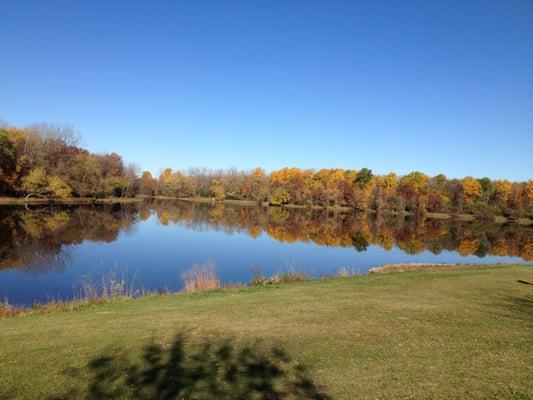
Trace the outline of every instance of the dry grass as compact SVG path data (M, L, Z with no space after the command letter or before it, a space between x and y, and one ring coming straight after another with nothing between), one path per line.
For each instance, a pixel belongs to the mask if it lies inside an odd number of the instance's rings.
M79 299L92 302L119 297L126 297L130 298L142 294L140 290L136 288L137 275L135 273L132 278L128 280L126 276L126 269L124 269L120 272L112 270L103 272L98 272L84 276L80 281L80 294Z
M252 270L253 274L250 284L252 286L258 286L263 285L284 283L291 282L303 281L311 279L311 275L308 271L300 270L291 265L289 265L282 271L269 277L266 277L262 275L260 268L256 268Z
M0 318L12 317L26 315L35 315L51 313L62 311L73 311L81 307L88 305L105 304L111 299L104 299L100 298L91 300L87 299L82 299L59 301L61 300L49 300L48 302L41 304L33 304L30 308L16 307L6 302L0 304Z
M51 300L44 304L34 305L33 308L36 311L45 313L49 312L60 311L74 308L75 304L74 302L61 301L57 300Z
M216 273L214 262L210 260L206 263L201 265L195 265L190 269L182 273L183 287L183 291L188 293L197 292L201 292L219 289L221 286L220 281Z
M24 310L10 305L6 302L2 303L0 303L0 317L9 317L18 315L24 312Z
M343 266L338 268L334 271L333 276L340 277L347 277L357 275L361 274L360 273L358 268L354 267Z
M294 269L288 269L278 274L274 275L270 278L274 283L279 283L292 282L309 280L312 277L308 271L302 271Z

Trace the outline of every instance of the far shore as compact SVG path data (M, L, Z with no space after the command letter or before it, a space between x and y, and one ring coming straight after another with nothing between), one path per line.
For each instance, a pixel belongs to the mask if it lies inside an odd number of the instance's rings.
M31 198L27 199L23 197L0 197L0 206L5 205L53 204L77 205L90 204L101 204L132 203L141 202L145 200L168 200L215 204L216 203L249 206L278 207L292 209L302 209L325 210L336 212L355 212L351 207L341 206L327 206L307 205L287 204L280 206L274 206L266 202L260 203L250 200L228 199L219 200L203 197L194 197L190 198L163 196L138 196L136 197L117 197L99 198L95 199L91 198L58 198L54 199L46 198ZM424 217L430 219L439 219L446 220L450 219L465 222L471 222L476 220L476 216L472 214L455 214L427 212ZM514 223L521 225L529 225L533 224L533 219L525 217L515 219L502 216L495 216L493 223L497 224ZM383 212L389 215L398 215L411 216L415 214L408 212L400 213L388 211ZM375 213L375 210L366 210L367 213Z
M141 202L145 199L141 197L129 198L112 197L108 198L99 198L95 199L91 198L57 198L53 199L47 198L31 198L27 199L23 197L22 198L8 197L0 197L0 206L5 205L24 205L37 204L35 205L44 204L69 204L76 205L91 204L95 203L99 204L110 203L132 203Z

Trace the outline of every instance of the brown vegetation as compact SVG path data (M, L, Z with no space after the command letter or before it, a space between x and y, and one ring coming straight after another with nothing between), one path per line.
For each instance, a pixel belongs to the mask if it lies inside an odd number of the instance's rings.
M256 286L284 283L302 281L311 279L311 274L307 271L297 269L293 266L288 266L280 272L269 277L263 276L260 269L256 268L252 269L253 275L249 285Z
M182 274L183 286L183 290L188 293L215 290L221 287L220 281L216 273L214 262L210 261L202 265L196 265Z
M7 301L3 301L5 302L0 303L0 318L3 317L9 317L21 314L25 311L24 310L19 308L14 307L7 303Z

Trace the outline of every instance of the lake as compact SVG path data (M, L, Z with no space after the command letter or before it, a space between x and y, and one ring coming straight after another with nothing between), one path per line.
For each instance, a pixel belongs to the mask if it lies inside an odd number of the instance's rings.
M0 299L7 299L11 304L20 305L75 298L84 282L100 279L111 271L126 278L131 287L153 291L162 290L179 290L182 286L182 273L195 265L214 264L218 275L223 283L248 283L254 269L259 268L265 277L287 270L305 271L313 276L331 275L343 267L354 273L365 273L372 267L394 263L524 263L533 259L533 227L505 224L484 224L476 222L455 222L443 220L418 220L396 216L377 216L373 214L336 212L325 210L297 209L168 201L148 201L140 203L90 206L58 206L0 207Z

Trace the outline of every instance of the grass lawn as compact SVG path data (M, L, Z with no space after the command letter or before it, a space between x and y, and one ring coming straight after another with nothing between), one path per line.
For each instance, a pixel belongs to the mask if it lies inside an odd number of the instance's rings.
M275 398L392 399L404 398L423 399L533 399L533 286L516 282L520 280L533 282L533 268L526 266L443 269L317 280L260 287L228 289L202 294L155 296L133 300L118 299L105 304L81 306L73 311L59 311L0 319L0 398L40 399L49 398L237 398L257 398L249 394L259 387Z

